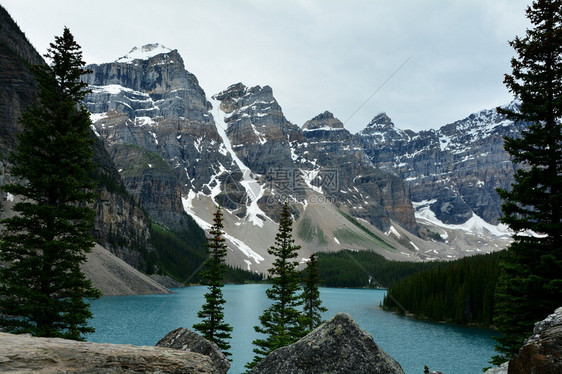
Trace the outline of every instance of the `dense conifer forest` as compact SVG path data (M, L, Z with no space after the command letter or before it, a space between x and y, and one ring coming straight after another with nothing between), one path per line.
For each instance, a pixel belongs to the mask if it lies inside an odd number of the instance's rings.
M502 252L498 252L490 254L473 256L449 262L436 263L434 267L414 274L391 284L388 289L388 296L384 299L383 308L401 313L403 312L394 300L397 300L411 314L419 317L437 321L443 321L460 324L470 324L488 326L492 324L494 308L494 294L499 271L499 262Z
M318 269L322 286L333 287L349 287L353 288L370 287L381 287L385 288L393 282L417 272L435 267L437 264L432 262L420 263L411 262L391 261L374 252L343 250L343 251L332 253L317 253L318 259Z

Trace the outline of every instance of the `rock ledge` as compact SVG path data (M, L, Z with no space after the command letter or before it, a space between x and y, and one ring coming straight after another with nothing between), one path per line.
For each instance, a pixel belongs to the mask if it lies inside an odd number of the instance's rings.
M39 338L26 335L16 335L4 333L0 333L0 373L82 373L95 374L118 373L149 373L218 374L209 357L197 353L181 351L167 348L82 342L53 338Z

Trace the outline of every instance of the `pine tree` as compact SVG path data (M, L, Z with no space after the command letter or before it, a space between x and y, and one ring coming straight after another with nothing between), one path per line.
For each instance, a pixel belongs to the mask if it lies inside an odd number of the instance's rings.
M253 344L257 347L253 350L256 355L253 361L245 365L249 370L275 349L289 345L306 334L301 323L302 317L299 307L302 303L302 297L299 292L299 274L297 270L298 262L294 260L300 247L294 244L292 236L292 219L289 206L285 201L280 218L278 232L275 238L275 245L269 248L268 253L276 257L269 272L272 285L265 293L272 302L271 306L267 308L259 318L261 326L254 326L255 331L261 334L265 334L265 338L253 340Z
M505 149L520 166L515 175L511 190L497 190L504 202L502 208L504 215L502 221L515 231L514 239L502 261L502 269L496 292L495 323L503 336L497 339L496 350L501 354L493 358L492 363L498 364L515 355L526 337L532 333L533 324L554 311L562 301L562 226L561 222L562 144L561 125L562 109L562 0L537 0L527 10L527 15L534 28L527 30L525 38L517 37L510 43L518 55L511 60L512 74L506 76L504 82L521 102L520 112L499 109L511 118L530 124L519 138L505 138ZM528 230L541 235L525 235Z
M318 262L316 255L312 254L305 270L306 275L302 294L304 305L304 311L302 319L302 322L307 333L311 331L322 323L322 318L321 313L327 311L327 308L323 307L320 297L319 286L320 279L317 266Z
M32 68L39 87L38 102L22 115L23 132L20 136L16 152L11 158L13 165L10 172L21 182L3 186L4 191L17 195L22 200L14 205L15 216L1 221L4 230L0 243L0 261L6 262L6 267L0 269L0 326L8 332L81 340L84 334L93 332L93 328L87 326L87 319L93 317L85 300L99 297L99 293L81 271L80 266L86 259L85 255L94 245L91 232L93 228L94 212L88 205L94 199L94 185L88 174L93 170L93 155L89 113L82 103L87 85L79 80L85 72L80 47L66 27L62 37L56 37L45 56L52 61L52 66L41 65Z
M226 267L224 259L227 253L227 248L225 242L222 222L223 218L220 205L214 215L214 223L209 233L212 236L207 238L207 248L209 257L206 263L206 268L200 273L204 283L208 286L208 291L205 295L205 302L198 314L202 322L193 325L193 328L201 333L206 339L215 343L227 357L232 354L227 351L231 346L227 341L231 336L232 327L224 321L224 312L223 312L225 301L222 291L224 284L224 276L226 271Z

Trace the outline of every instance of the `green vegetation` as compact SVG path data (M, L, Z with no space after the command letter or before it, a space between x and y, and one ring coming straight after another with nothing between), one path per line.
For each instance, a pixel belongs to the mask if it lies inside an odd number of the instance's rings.
M50 44L46 57L52 61L52 66L40 65L32 67L39 88L38 102L27 110L20 119L24 129L19 138L16 153L12 155L12 175L19 178L19 182L1 187L6 191L23 198L14 207L16 215L1 222L5 230L0 241L0 260L7 265L0 268L0 327L7 332L83 340L83 335L94 331L86 322L92 317L87 300L99 297L100 293L84 275L80 268L94 244L92 234L95 212L87 206L93 202L95 195L92 191L95 186L89 174L94 168L92 161L93 153L89 114L82 102L88 86L79 79L86 72L81 50L67 27L61 37L55 37L55 42Z
M305 334L311 331L322 323L321 313L327 311L327 308L322 306L322 302L320 298L319 285L320 278L319 277L317 265L317 255L312 254L304 272L305 274L302 296L304 304L304 309L301 322L305 329Z
M305 217L300 221L297 232L297 236L305 242L310 243L315 239L316 239L319 245L327 245L327 240L322 229L314 224L309 217Z
M302 297L299 293L300 274L297 270L298 263L296 259L300 246L295 245L292 236L292 219L289 206L286 201L280 214L279 227L275 240L275 245L268 249L268 253L275 257L272 267L269 271L272 286L266 292L267 297L272 303L259 318L261 325L254 327L255 331L265 336L253 341L255 357L252 362L247 364L246 368L251 369L275 349L289 345L305 335L305 329L302 323L302 314L299 308L303 303Z
M389 250L395 250L395 248L391 245L368 229L363 225L355 218L351 216L340 210L339 209L340 214L366 234L368 238L367 241L375 245L374 246ZM339 229L334 232L334 234L338 239L342 239L351 244L360 244L365 242L366 238L359 236L352 231L348 229Z
M152 271L147 272L148 274L153 273L154 268L158 268L160 273L168 275L181 283L197 283L200 281L199 272L206 259L205 232L195 222L192 218L186 215L189 229L184 231L178 231L170 230L158 224L153 222L151 226L151 243L155 250L154 252L147 253L147 263L145 268ZM225 283L233 283L256 282L262 281L262 276L258 274L239 268L234 268L228 267L225 274Z
M199 282L199 277L198 273L200 267L206 259L205 238L205 234L203 230L197 226L195 222L189 217L190 230L180 231L173 231L152 222L151 229L151 243L158 254L158 265L162 272L181 282Z
M496 292L496 311L494 322L502 334L497 340L496 349L500 354L492 358L492 364L498 364L511 358L517 353L523 342L532 332L534 323L545 318L559 306L562 299L562 122L562 0L536 0L527 10L527 16L532 25L523 38L517 37L510 43L518 55L511 60L512 74L505 76L504 82L508 88L521 102L520 112L498 108L498 112L506 114L509 118L528 123L528 128L517 138L505 138L505 149L520 166L515 173L511 190L498 190L500 197L504 200L502 221L515 231L514 240L501 262L501 273ZM540 236L523 235L527 231L544 234Z
M419 271L436 267L439 263L431 262L427 263L415 262L407 262L391 261L376 253L367 251L360 251L342 250L342 251L331 253L317 253L319 274L321 281L321 285L331 287L351 287L355 288L368 287L386 287L391 283Z
M158 171L167 173L171 172L169 164L158 154L132 144L122 144L118 147L134 149L136 157L133 164L131 164L123 168L120 173L123 177L136 176L149 169L152 172Z
M231 336L232 327L224 321L224 305L226 301L223 296L222 289L224 286L224 275L226 270L225 259L227 252L227 247L225 243L222 220L222 213L219 205L214 215L214 223L209 232L210 236L206 243L208 255L204 270L200 274L203 280L203 284L208 286L208 290L205 296L205 302L200 310L197 314L202 321L193 325L194 329L201 333L202 336L208 340L215 343L226 356L232 355L228 350L231 346L228 342Z
M492 323L494 308L494 295L499 269L500 252L490 254L472 256L449 262L437 262L434 267L414 274L390 284L388 291L389 296L385 297L383 304L384 308L401 313L402 311L396 300L410 313L422 318L461 324L473 324L487 326Z

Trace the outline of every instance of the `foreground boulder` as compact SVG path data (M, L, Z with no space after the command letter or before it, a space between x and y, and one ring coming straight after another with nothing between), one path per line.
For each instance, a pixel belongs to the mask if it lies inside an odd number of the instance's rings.
M526 340L524 345L520 350L517 356L510 360L508 370L508 374L558 374L562 373L562 307L559 307L553 314L549 315L546 319L535 324L533 336Z
M229 361L226 357L220 350L216 344L204 338L198 334L186 328L178 328L165 335L155 346L170 348L202 354L210 358L218 372L222 374L226 373L231 366Z
M118 373L149 373L216 374L220 373L213 365L209 357L196 353L179 351L174 349L154 347L80 342L55 338L38 338L25 335L16 335L4 333L0 333L0 373L82 373L95 374Z
M289 374L347 374L351 373L374 374L404 374L401 366L375 343L371 336L359 327L348 314L338 313L330 320L326 322L298 341L291 345L276 350L261 361L250 373L255 374L278 373Z

